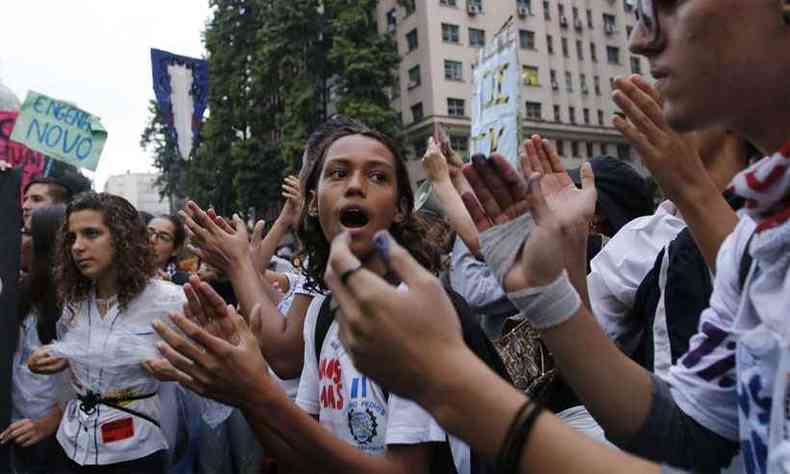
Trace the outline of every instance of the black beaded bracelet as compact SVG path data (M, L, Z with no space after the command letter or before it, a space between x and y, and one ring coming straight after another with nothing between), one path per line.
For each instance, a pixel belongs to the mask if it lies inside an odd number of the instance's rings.
M513 474L517 473L521 454L534 424L538 416L543 410L539 403L528 399L516 414L510 426L503 444L497 457L496 466L496 473Z

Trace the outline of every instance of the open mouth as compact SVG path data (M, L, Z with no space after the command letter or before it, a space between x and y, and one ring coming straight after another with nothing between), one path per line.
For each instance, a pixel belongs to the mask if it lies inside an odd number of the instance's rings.
M349 207L341 211L340 216L340 221L343 226L347 228L360 228L365 226L370 221L366 211L357 207Z

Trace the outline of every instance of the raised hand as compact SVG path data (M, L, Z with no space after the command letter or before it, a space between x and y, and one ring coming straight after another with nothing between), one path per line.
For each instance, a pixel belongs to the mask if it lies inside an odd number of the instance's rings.
M304 203L304 197L299 178L292 175L286 177L282 185L282 196L287 199L279 217L279 220L288 227L293 229L297 225Z
M428 147L425 154L422 159L422 164L427 176L433 183L440 182L450 182L450 177L448 164L446 158L442 153L440 144L435 141L433 137L429 137L428 142Z
M569 176L553 144L537 135L533 135L522 147L521 162L523 176L527 178L534 173L542 174L541 188L549 207L554 213L563 229L570 232L586 231L595 211L597 194L592 170L588 162L583 164L581 169L582 189L578 189Z
M617 79L614 84L615 88L613 99L626 117L615 116L612 123L620 132L636 149L642 161L671 200L679 201L683 194L694 191L699 184L709 186L710 178L703 165L692 134L680 134L672 130L667 123L662 112L663 100L655 89L638 75L632 75L627 78Z
M188 201L186 207L178 213L185 222L192 245L190 249L204 260L221 271L227 273L230 267L245 259L250 259L249 236L245 225L238 215L233 215L233 226L210 210L209 212L203 211L194 201Z
M339 323L341 340L353 359L356 367L381 383L392 392L418 400L432 381L431 365L441 364L444 356L466 350L462 337L458 316L440 281L419 265L409 253L394 241L387 231L378 233L374 241L378 252L408 287L405 291L397 289L371 271L361 268L360 262L349 249L349 239L346 233L336 237L332 244L325 280L340 306L336 319Z
M256 401L257 395L271 386L268 374L268 366L259 349L257 340L253 333L260 327L260 311L257 305L250 316L250 327L232 306L226 306L221 318L228 319L230 331L223 339L181 314L175 313L170 315L171 320L184 335L180 334L160 321L154 321L153 327L165 342L159 343L159 349L168 363L151 363L146 367L162 380L173 380L201 395L231 405L243 408ZM196 321L200 317L193 314Z

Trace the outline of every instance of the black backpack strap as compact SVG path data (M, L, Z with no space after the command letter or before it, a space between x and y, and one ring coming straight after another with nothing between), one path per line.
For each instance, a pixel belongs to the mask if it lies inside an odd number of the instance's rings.
M316 323L314 336L316 361L320 364L320 353L329 329L334 319L334 312L331 307L332 296L326 296L323 301L320 308Z
M741 258L739 270L739 287L742 291L744 287L753 263L753 258L751 255L749 250L753 239L756 233L753 233L749 238L745 247L744 253Z

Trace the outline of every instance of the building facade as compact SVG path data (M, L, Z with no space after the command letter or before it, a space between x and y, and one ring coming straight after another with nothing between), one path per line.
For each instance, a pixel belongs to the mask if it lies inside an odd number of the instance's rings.
M154 173L134 173L128 172L126 173L109 177L104 188L105 192L121 196L128 200L138 211L145 211L155 215L166 214L170 213L170 205L168 199L160 199L159 190L155 183L159 175Z
M567 166L578 166L582 160L604 154L631 160L632 150L610 122L616 108L611 98L613 78L633 73L649 73L646 61L629 53L626 40L635 24L633 8L625 0L381 0L377 7L379 29L395 37L402 60L395 87L391 92L393 107L401 113L409 148L418 156L422 156L435 123L441 123L448 129L454 149L465 152L469 149L473 72L481 47L495 35L511 17L520 48L520 59L522 70L522 112L525 136L538 133L554 141Z

